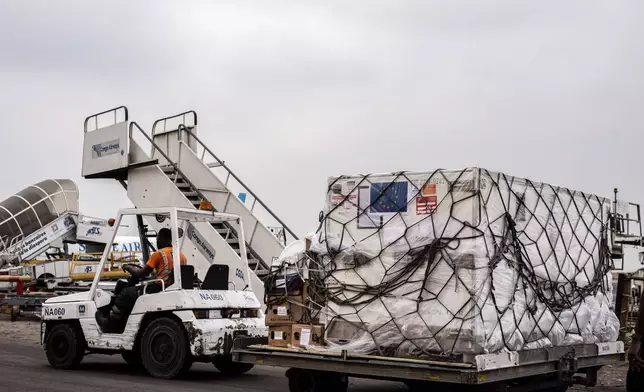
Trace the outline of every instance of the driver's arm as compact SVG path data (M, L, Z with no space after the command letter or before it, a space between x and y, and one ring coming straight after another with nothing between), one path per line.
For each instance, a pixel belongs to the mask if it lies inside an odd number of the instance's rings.
M142 267L130 264L124 267L125 271L130 273L134 277L140 279L145 277L149 275L158 267L162 257L158 251L153 253L145 265Z
M133 277L141 279L149 275L153 272L153 268L146 264L145 266L141 267L133 265L127 265L123 268L125 271L130 273Z

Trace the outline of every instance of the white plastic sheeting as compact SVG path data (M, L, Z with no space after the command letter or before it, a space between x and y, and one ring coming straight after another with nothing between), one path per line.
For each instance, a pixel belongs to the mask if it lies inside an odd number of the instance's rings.
M616 341L620 324L612 309L611 263L606 234L610 201L596 196L475 168L461 170L438 170L434 172L335 177L330 179L323 221L312 241L311 250L321 265L326 302L322 318L328 329L338 322L349 323L361 331L348 342L332 348L384 355L421 357L425 355L469 353L473 354L574 344Z

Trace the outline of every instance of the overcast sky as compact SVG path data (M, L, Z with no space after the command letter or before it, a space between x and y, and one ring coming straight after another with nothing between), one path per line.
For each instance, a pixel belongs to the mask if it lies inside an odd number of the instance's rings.
M132 118L149 128L154 119L192 108L200 114L200 135L216 153L300 235L315 229L330 175L462 167L474 165L608 196L619 186L623 198L644 203L644 183L640 175L644 109L643 1L628 1L455 1L234 1L111 1L0 1L0 111L2 118L4 184L0 190L0 200L45 178L72 178L80 187L82 213L107 217L130 202L117 182L80 179L83 120L89 114L120 105L128 105Z

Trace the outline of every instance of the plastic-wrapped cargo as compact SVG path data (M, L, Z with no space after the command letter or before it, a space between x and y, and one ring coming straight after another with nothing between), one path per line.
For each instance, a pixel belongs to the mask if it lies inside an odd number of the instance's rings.
M319 230L312 239L310 251L316 256L326 301L320 321L327 325L327 340L335 343L333 348L368 354L405 357L456 356L460 354L494 353L505 349L513 351L553 346L616 341L620 324L612 309L611 259L607 236L610 200L586 193L477 168L468 169L334 177L330 178L325 208Z

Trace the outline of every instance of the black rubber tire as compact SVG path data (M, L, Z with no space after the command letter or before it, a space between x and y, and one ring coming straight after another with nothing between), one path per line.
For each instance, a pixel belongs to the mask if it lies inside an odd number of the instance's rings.
M289 392L313 392L315 382L313 372L305 370L294 368L290 368L286 373L289 383Z
M328 372L315 372L314 378L315 382L313 392L327 392L331 391L338 392L347 392L348 386L348 377L341 374Z
M288 370L286 374L289 380L289 392L346 392L348 388L348 378L340 374L324 372L317 372L294 368Z
M12 322L14 322L18 320L20 316L20 309L18 305L16 305L11 308L11 314L10 318Z
M644 369L640 371L636 371L632 365L627 373L626 384L626 392L639 392L644 391Z
M190 368L192 364L187 334L182 325L174 319L167 317L162 317L151 321L143 333L141 341L141 355L143 366L150 375L157 378L168 379L172 379L177 378L185 374Z
M253 369L254 365L245 363L233 362L232 356L218 356L213 362L216 369L221 373L227 376L235 376L243 374Z
M85 341L79 328L73 325L67 324L55 324L47 335L47 339L45 343L45 350L47 358L51 366L58 369L72 369L78 367L84 357L85 351Z

